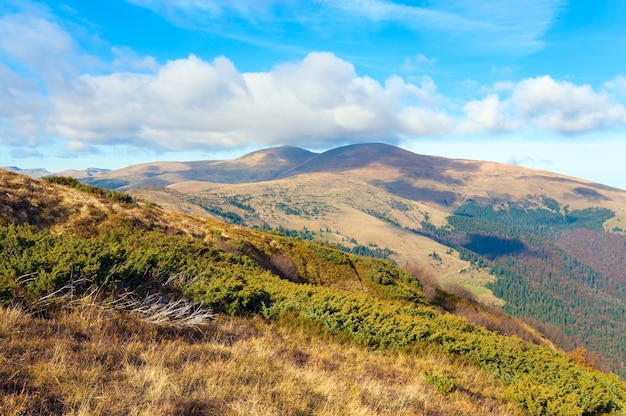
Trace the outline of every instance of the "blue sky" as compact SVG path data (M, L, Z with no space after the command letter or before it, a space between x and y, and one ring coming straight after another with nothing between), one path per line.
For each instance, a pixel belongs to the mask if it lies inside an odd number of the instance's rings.
M0 3L0 166L43 167L53 171L91 167L116 168L156 160L229 159L257 149L290 144L318 152L349 143L387 142L418 153L510 163L566 174L626 189L626 14L624 1L504 0L499 1L457 0L412 1L368 0L253 0L109 0L102 2L87 0L50 1L6 0Z

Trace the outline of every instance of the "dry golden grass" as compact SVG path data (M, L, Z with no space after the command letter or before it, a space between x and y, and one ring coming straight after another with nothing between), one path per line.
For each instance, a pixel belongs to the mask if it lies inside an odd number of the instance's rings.
M60 233L68 231L78 234L88 235L96 234L101 226L108 223L120 223L142 225L147 229L160 229L169 234L183 234L203 238L207 228L218 224L209 219L183 215L177 212L168 212L153 203L143 202L133 206L105 201L93 195L69 187L43 181L38 181L24 175L0 169L0 225L13 224L29 224L39 228L50 228L51 232Z
M522 415L522 411L502 398L503 385L482 371L459 362L451 363L441 355L425 352L415 355L367 351L359 347L332 342L328 336L312 337L309 330L288 329L276 323L267 323L258 318L221 317L203 332L153 326L91 305L43 318L36 318L14 309L0 309L0 415L30 414L99 415L362 415ZM441 393L424 379L425 370L455 379L457 388L448 394Z
M425 271L448 283L464 283L470 276L463 271L472 270L469 263L460 259L456 251L449 252L449 248L410 230L421 228L420 222L428 215L430 221L438 225L445 225L448 213L435 206L429 206L392 195L354 176L329 173L317 173L293 177L281 180L251 184L212 184L194 181L171 185L167 189L147 188L130 191L134 196L157 202L165 208L207 217L214 216L185 198L185 193L190 197L198 197L207 205L221 206L224 211L232 211L245 218L247 223L253 225L268 224L272 227L299 230L306 228L317 233L317 238L323 241L350 246L354 239L361 245L375 244L379 247L393 250L396 254L391 258L399 264L418 263L424 265ZM228 199L252 197L246 201L254 210L259 219L245 217L251 213L224 204ZM482 286L475 289L481 292L480 299L490 305L500 301L487 289ZM281 202L295 209L301 209L305 215L291 215L274 207ZM398 222L399 227L372 216L371 212L377 212ZM472 275L480 274L481 279L472 279L471 283L484 285L488 281L483 274L473 270ZM359 175L369 180L374 172L370 170L359 170ZM306 215L316 207L320 209L316 215ZM435 261L429 256L435 252L440 256ZM399 175L395 169L388 174Z
M168 190L152 189L142 189L130 191L135 196L154 201L169 209L211 217L212 215L185 198L185 194L193 198L198 197L206 205L221 206L224 211L232 211L243 217L249 225L261 225L265 223L275 228L281 226L287 229L301 230L305 227L317 233L320 240L350 246L353 239L362 245L375 244L382 248L387 248L397 253L392 258L399 264L419 262L427 264L431 272L440 277L448 276L470 265L466 262L459 260L458 255L445 255L448 248L428 238L409 230L421 228L420 222L428 215L430 221L438 225L445 225L445 217L449 214L438 207L429 206L392 195L354 176L328 173L315 173L275 181L250 184L212 184L208 189L203 182L186 182L169 186ZM254 209L256 217L251 217L250 213L224 204L230 198L251 198L246 202ZM291 215L276 208L276 204L281 202L292 208L301 210L304 215ZM373 211L399 222L400 228L372 216ZM434 263L429 261L429 253L438 252L443 261Z

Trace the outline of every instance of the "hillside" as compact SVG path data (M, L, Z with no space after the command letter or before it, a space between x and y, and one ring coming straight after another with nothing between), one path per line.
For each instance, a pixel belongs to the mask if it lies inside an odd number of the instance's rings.
M0 303L0 412L4 414L181 414L556 414L625 414L626 386L619 378L591 369L582 350L570 355L560 352L527 327L495 310L440 290L417 272L411 275L385 260L348 254L329 245L285 237L274 232L250 229L203 218L166 211L155 205L130 199L127 195L86 186L66 178L52 179L63 186L0 170ZM514 327L523 338L502 334ZM500 332L488 331L478 321Z
M300 164L315 154L308 151L294 147L280 147L251 153L234 160L178 162L158 162L131 166L126 168L92 175L71 175L88 183L99 186L121 190L150 186L163 186L184 181L202 181L226 183L240 183L270 180Z
M84 177L85 182L100 186L115 180L125 183L115 188L126 190L153 185L165 186L186 181L210 182L228 184L238 184L269 181L314 173L330 173L349 174L375 186L382 188L396 196L427 203L442 208L455 208L470 199L495 204L528 199L531 205L539 204L538 197L548 197L574 209L579 209L600 203L617 212L620 219L626 216L626 209L622 206L626 201L625 191L580 179L549 172L498 163L444 158L420 155L386 144L361 144L342 147L318 154L292 147L281 147L257 151L233 160L224 161L162 162L131 166L127 168Z
M564 349L583 347L598 354L596 361L625 377L626 326L622 318L626 295L623 290L626 264L619 238L624 235L626 216L626 192L580 179L510 165L424 156L384 144L349 145L318 154L287 148L267 149L230 161L208 163L230 167L216 173L198 169L204 180L194 179L193 169L186 164L185 170L158 164L151 181L162 186L141 187L150 171L141 165L93 177L84 181L106 185L110 178L124 179L124 188L137 197L156 202L165 208L252 227L280 230L284 233L335 245L342 250L387 258L404 267L418 266L451 291L471 291L473 297L488 305L503 305L507 311L535 323ZM593 243L582 248L575 236L588 237L594 232Z

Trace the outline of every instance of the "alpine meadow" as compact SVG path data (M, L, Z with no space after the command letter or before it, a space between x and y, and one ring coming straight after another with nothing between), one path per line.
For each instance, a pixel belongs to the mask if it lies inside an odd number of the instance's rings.
M618 208L582 208L590 191L568 205L541 195L487 205L477 192L464 203L450 190L445 197L457 205L441 203L439 191L426 192L417 184L400 186L390 170L387 182L365 180L371 162L379 173L385 162L401 171L400 159L421 157L389 146L362 145L291 161L284 155L302 155L301 151L289 148L270 149L229 163L247 163L260 171L281 165L294 174L270 174L283 179L241 184L206 182L186 183L186 192L160 187L132 188L132 180L141 180L139 172L123 179L131 194L87 184L63 175L38 180L1 170L1 268L0 273L2 414L481 414L621 414L626 408L626 384L619 378L621 349L594 349L608 339L617 344L622 332L607 330L619 324L619 291L614 290L618 277L595 269L567 247L573 233L592 233L599 240L620 237L619 231L603 232L603 223L619 223ZM427 180L463 184L453 176L486 170L471 162L449 161L446 175L425 164L410 166L431 172ZM556 289L527 271L544 270L558 260L553 284L564 281L559 272L573 276L566 291ZM592 316L593 308L602 308L607 325L590 333L577 323ZM573 188L598 189L591 199L595 204L605 192L614 200L623 192L571 180ZM203 216L167 210L134 194L153 195L182 210L205 211ZM377 241L356 232L364 227L343 212L360 210ZM568 314L556 307L584 290L598 295L572 305ZM325 171L306 178L307 185L327 189L323 199L300 181L303 170ZM109 172L88 181L121 181L121 173ZM359 191L337 199L331 189L344 186ZM427 242L425 251L412 253L400 247ZM407 199L410 188L428 200ZM516 167L523 175L542 174ZM150 166L152 181L162 180ZM333 165L338 152L343 166ZM562 183L552 175L546 183ZM451 170L469 164L465 172ZM243 194L257 188L258 196Z

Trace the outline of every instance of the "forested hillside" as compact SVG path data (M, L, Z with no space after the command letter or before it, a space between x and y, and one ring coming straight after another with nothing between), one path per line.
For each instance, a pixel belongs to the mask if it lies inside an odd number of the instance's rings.
M624 237L603 232L603 224L613 216L612 212L603 208L568 211L553 201L551 209L524 209L513 204L497 210L491 206L470 202L455 210L453 216L448 217L448 226L439 228L424 224L430 234L452 246L462 248L465 257L487 264L496 280L488 285L496 295L506 301L505 310L517 316L528 317L560 329L569 340L556 333L548 334L565 344L582 346L605 355L607 359L605 365L624 376L625 372L626 330L626 288L624 284Z
M200 218L166 212L154 205L56 177L53 183L36 181L0 170L0 364L0 412L4 414L129 414L133 413L240 414L540 414L563 415L623 414L626 410L626 386L618 377L593 370L583 354L568 354L553 348L537 335L522 338L493 332L445 310L472 310L486 321L496 313L421 282L419 273L411 274L382 259L352 255L324 244L287 237L275 232L249 229ZM221 374L219 380L205 367ZM78 371L65 371L75 365Z
M567 253L577 258L594 269L613 280L622 287L626 284L626 235L614 233L610 233L587 229L579 229L562 233L557 241L557 245Z

